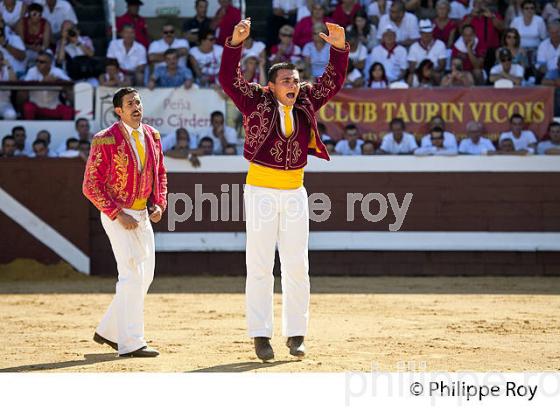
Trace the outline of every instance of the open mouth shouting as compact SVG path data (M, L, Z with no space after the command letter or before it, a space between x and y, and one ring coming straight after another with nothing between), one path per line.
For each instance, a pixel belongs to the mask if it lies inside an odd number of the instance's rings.
M286 97L290 99L294 99L296 96L297 95L293 92L290 92L286 94Z

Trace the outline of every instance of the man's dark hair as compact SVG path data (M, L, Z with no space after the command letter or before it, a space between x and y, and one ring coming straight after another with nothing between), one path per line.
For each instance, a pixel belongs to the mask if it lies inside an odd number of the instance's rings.
M89 148L91 145L90 141L86 140L79 140L79 146L81 146L85 144L85 146L86 144Z
M105 61L105 67L112 66L116 66L117 68L121 68L120 67L118 60L113 58L107 58Z
M278 63L271 66L268 72L268 80L273 83L275 83L277 76L278 71L281 70L297 70L297 66L293 64L288 62L284 62L282 63Z
M353 130L357 130L358 129L356 125L354 124L350 124L346 125L344 129L345 129L345 131Z
M6 141L11 140L15 142L15 140L12 135L7 135L3 137L2 142L2 146L4 146Z
M167 49L164 53L164 57L169 56L167 55L171 55L173 54L178 55L178 54L177 50L173 48L171 48Z
M475 31L474 26L471 24L467 24L463 25L461 29L461 33L465 33L463 32L468 28L473 29L471 30Z
M405 123L403 119L401 118L393 118L389 125L391 129L394 125L399 124L401 125L404 130L405 126Z
M81 117L75 120L75 127L77 127L80 122L83 121L88 122L89 125L89 121L85 118Z
M40 56L44 56L48 58L51 63L52 63L54 58L52 54L50 52L46 51L39 51L37 55L38 57Z
M214 118L219 116L220 117L224 118L224 114L220 111L213 111L210 116L211 121Z
M554 127L558 127L560 126L560 122L554 121L552 122L548 125L548 128L549 132L551 128Z
M124 29L129 28L133 30L135 30L134 25L130 24L125 24L121 27L121 31L120 29L121 33Z
M435 126L437 127L433 127L430 132L438 132L443 134L444 132L443 128L439 126Z
M511 115L510 119L510 123L512 123L514 119L522 119L520 120L524 121L524 119L522 115L518 113L515 113Z
M43 146L47 147L47 145L45 141L38 139L37 139L33 142L32 146L35 147L37 145L45 145Z
M23 131L25 134L25 128L22 126L17 126L13 127L11 132L12 136L14 135L16 131Z
M332 145L334 147L336 145L335 141L328 139L330 140L327 140L323 141L323 142L325 146L330 145Z
M66 149L68 150L70 146L71 143L75 143L80 141L77 138L71 137L66 140Z
M202 42L202 40L206 39L208 36L210 34L214 36L215 36L215 32L212 30L211 30L205 29L207 30L203 30L199 31L199 42Z
M28 9L28 12L36 11L40 13L43 13L44 8L43 7L41 4L37 3L33 3L29 5L27 11Z
M199 3L204 2L208 3L208 0L196 0L195 3L195 7L198 6Z
M48 137L46 143L47 145L50 144L51 140L51 135L49 131L44 129L42 130L40 130L37 134L37 136L42 133L46 133L47 137Z
M210 141L213 147L214 143L213 139L207 136L206 136L202 138L201 139L199 142L199 147L201 147L203 142L206 141Z
M138 93L138 92L135 88L129 87L124 87L119 89L115 92L115 93L113 97L113 107L116 108L122 108L123 100L124 96L125 96L132 93Z

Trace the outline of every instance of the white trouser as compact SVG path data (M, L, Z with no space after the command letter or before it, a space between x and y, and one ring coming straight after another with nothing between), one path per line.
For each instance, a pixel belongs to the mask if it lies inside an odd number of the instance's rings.
M139 222L137 228L132 230L126 230L117 220L113 221L101 212L101 222L109 238L117 264L118 274L118 281L116 285L116 293L109 307L97 328L97 333L108 340L118 343L118 354L125 354L139 349L147 345L144 338L144 298L153 279L155 266L155 255L154 236L147 210L139 211L127 209L123 211L132 216Z
M310 289L308 255L309 216L307 192L304 187L292 190L271 189L246 185L244 193L247 238L246 247L247 278L246 283L246 309L249 337L273 337L273 293L274 281L273 272L276 244L278 244L281 265L282 301L282 332L284 336L306 336L308 326Z

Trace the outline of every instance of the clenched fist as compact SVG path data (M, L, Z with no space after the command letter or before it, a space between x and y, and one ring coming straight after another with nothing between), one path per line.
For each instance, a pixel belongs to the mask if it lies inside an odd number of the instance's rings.
M250 33L250 28L251 24L250 17L248 17L240 21L234 28L233 34L230 43L232 46L236 46L240 44L249 37Z

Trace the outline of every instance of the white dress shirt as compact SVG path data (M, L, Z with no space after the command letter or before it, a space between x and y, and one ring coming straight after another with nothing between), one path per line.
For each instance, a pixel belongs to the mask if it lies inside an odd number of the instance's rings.
M393 155L400 154L412 154L418 147L415 137L411 134L406 132L403 133L403 136L400 142L396 141L392 132L387 134L383 137L380 149L385 152Z
M434 39L429 48L425 49L420 43L419 41L412 44L409 50L407 60L410 62L414 62L420 64L423 60L428 59L434 64L436 68L439 66L439 61L447 59L447 49L445 44L440 40Z
M478 155L485 155L491 151L495 151L495 148L491 141L487 138L483 137L482 136L476 145L472 140L472 139L467 137L467 138L462 139L459 145L459 153L463 154Z
M352 149L349 144L349 141L345 139L338 141L335 147L335 152L341 155L360 155L362 154L361 149L362 144L363 146L364 141L360 139L356 140L356 146Z
M458 144L457 145L457 140L454 134L450 132L446 131L444 131L444 139L443 144L444 148L452 149L457 150ZM421 142L421 147L432 147L433 145L431 139L431 134L427 134L422 137Z
M369 81L369 69L375 62L379 62L384 66L386 75L389 82L395 81L399 79L403 70L408 69L407 52L403 46L398 45L393 51L392 55L390 57L388 51L381 45L377 45L369 55L366 61L366 65L364 71L366 75L366 81Z
M50 23L53 33L53 34L57 34L61 32L61 28L64 21L68 20L75 24L79 23L73 8L69 2L64 0L57 0L54 9L51 11L45 0L41 0L36 2L40 3L43 7L43 12L42 16Z
M107 57L116 59L119 63L121 69L128 71L134 71L139 66L147 64L146 50L144 46L135 40L128 53L126 50L123 39L115 39L110 42L107 53Z
M172 48L176 50L181 49L185 49L189 50L189 42L185 39L175 38L170 46L164 39L157 40L150 43L148 51L148 55L152 54L156 54L163 53L169 49ZM186 56L179 56L178 60L178 64L181 66L186 67ZM155 64L154 67L155 68L166 65L165 61L162 61Z
M386 27L391 25L396 27L397 31L396 36L399 43L410 39L417 40L420 36L417 17L413 14L406 11L400 25L398 25L390 19L390 15L386 14L381 17L379 22L377 35L379 40L381 40L382 36L385 31Z
M139 155L138 150L136 146L136 141L132 135L132 131L135 130L139 132L139 137L140 143L143 147L146 154L146 149L143 128L141 123L139 128L135 129L130 126L123 121L122 122L128 134L128 137L134 153L136 157L139 171L142 171L142 166Z
M511 131L501 133L499 139L500 142L504 139L510 139L513 141L515 150L517 151L522 150L526 150L530 153L534 153L534 148L530 147L531 144L537 144L537 139L533 132L529 130L522 130L520 135L517 139Z
M56 109L57 106L61 104L59 100L59 91L29 91L29 100L41 108ZM44 77L37 68L35 65L34 67L30 68L24 78L24 81L43 81ZM60 80L70 81L70 79L66 73L59 68L53 66L48 74Z

